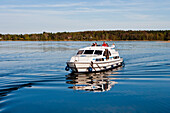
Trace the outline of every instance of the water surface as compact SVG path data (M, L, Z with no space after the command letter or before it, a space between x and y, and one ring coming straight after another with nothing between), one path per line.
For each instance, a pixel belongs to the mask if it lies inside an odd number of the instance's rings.
M75 54L79 48L85 47L91 45L92 42L52 42L45 42L41 41L37 42L24 42L20 41L12 42L5 42L1 41L0 44L0 112L7 113L54 113L73 112L88 113L86 112L95 113L114 113L131 112L138 113L151 112L155 113L160 112L164 113L170 112L170 43L135 41L114 41L116 45L121 57L123 57L125 62L125 67L121 67L107 72L91 74L83 74L75 75L65 71L66 61L70 59ZM109 42L107 43L111 44L114 42Z

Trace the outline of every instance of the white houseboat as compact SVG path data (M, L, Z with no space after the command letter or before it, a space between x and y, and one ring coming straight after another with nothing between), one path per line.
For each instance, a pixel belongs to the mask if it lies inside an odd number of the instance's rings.
M67 71L69 71L71 69L73 73L78 73L97 72L104 71L118 67L123 65L123 58L120 58L119 55L118 51L115 50L115 45L113 44L112 46L108 47L109 46L104 46L94 45L92 46L79 49L79 50L75 56L74 55L68 63L67 61L67 65L65 69Z

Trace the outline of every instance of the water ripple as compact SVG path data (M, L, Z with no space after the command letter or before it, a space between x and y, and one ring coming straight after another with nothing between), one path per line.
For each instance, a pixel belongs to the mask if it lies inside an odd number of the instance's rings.
M70 57L76 53L77 49L91 45L92 42L28 42L24 42L0 42L0 112L14 112L18 113L45 112L100 112L139 112L169 112L170 98L170 59L170 50L169 52L170 45L165 43L149 42L142 42L138 41L134 42L128 41L118 41L114 42L116 44L121 56L125 59L125 67L122 67L112 70L106 72L89 74L72 74L65 72L64 68L66 64L64 63L71 58ZM109 42L107 43L112 44L113 42ZM101 41L96 43L102 43Z

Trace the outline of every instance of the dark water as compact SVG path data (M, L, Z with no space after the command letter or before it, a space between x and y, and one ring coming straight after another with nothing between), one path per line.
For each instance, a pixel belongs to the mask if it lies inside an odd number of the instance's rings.
M116 113L114 112L122 113L126 112L129 113L133 112L142 113L166 113L170 112L170 43L150 42L142 42L138 41L134 42L126 41L116 41L115 43L120 54L120 56L124 58L126 66L108 72L92 74L71 75L67 72L64 69L66 65L65 62L70 59L70 57L76 53L79 48L88 46L93 42L0 42L0 112L7 113L60 113L69 112L77 113L75 112L86 113L90 112L101 113Z

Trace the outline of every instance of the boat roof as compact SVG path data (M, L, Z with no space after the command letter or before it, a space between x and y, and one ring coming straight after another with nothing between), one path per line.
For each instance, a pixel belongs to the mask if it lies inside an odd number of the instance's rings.
M115 46L114 45L109 47L103 46L92 46L79 49L80 50L101 50L110 49L108 50L113 49L115 49Z

